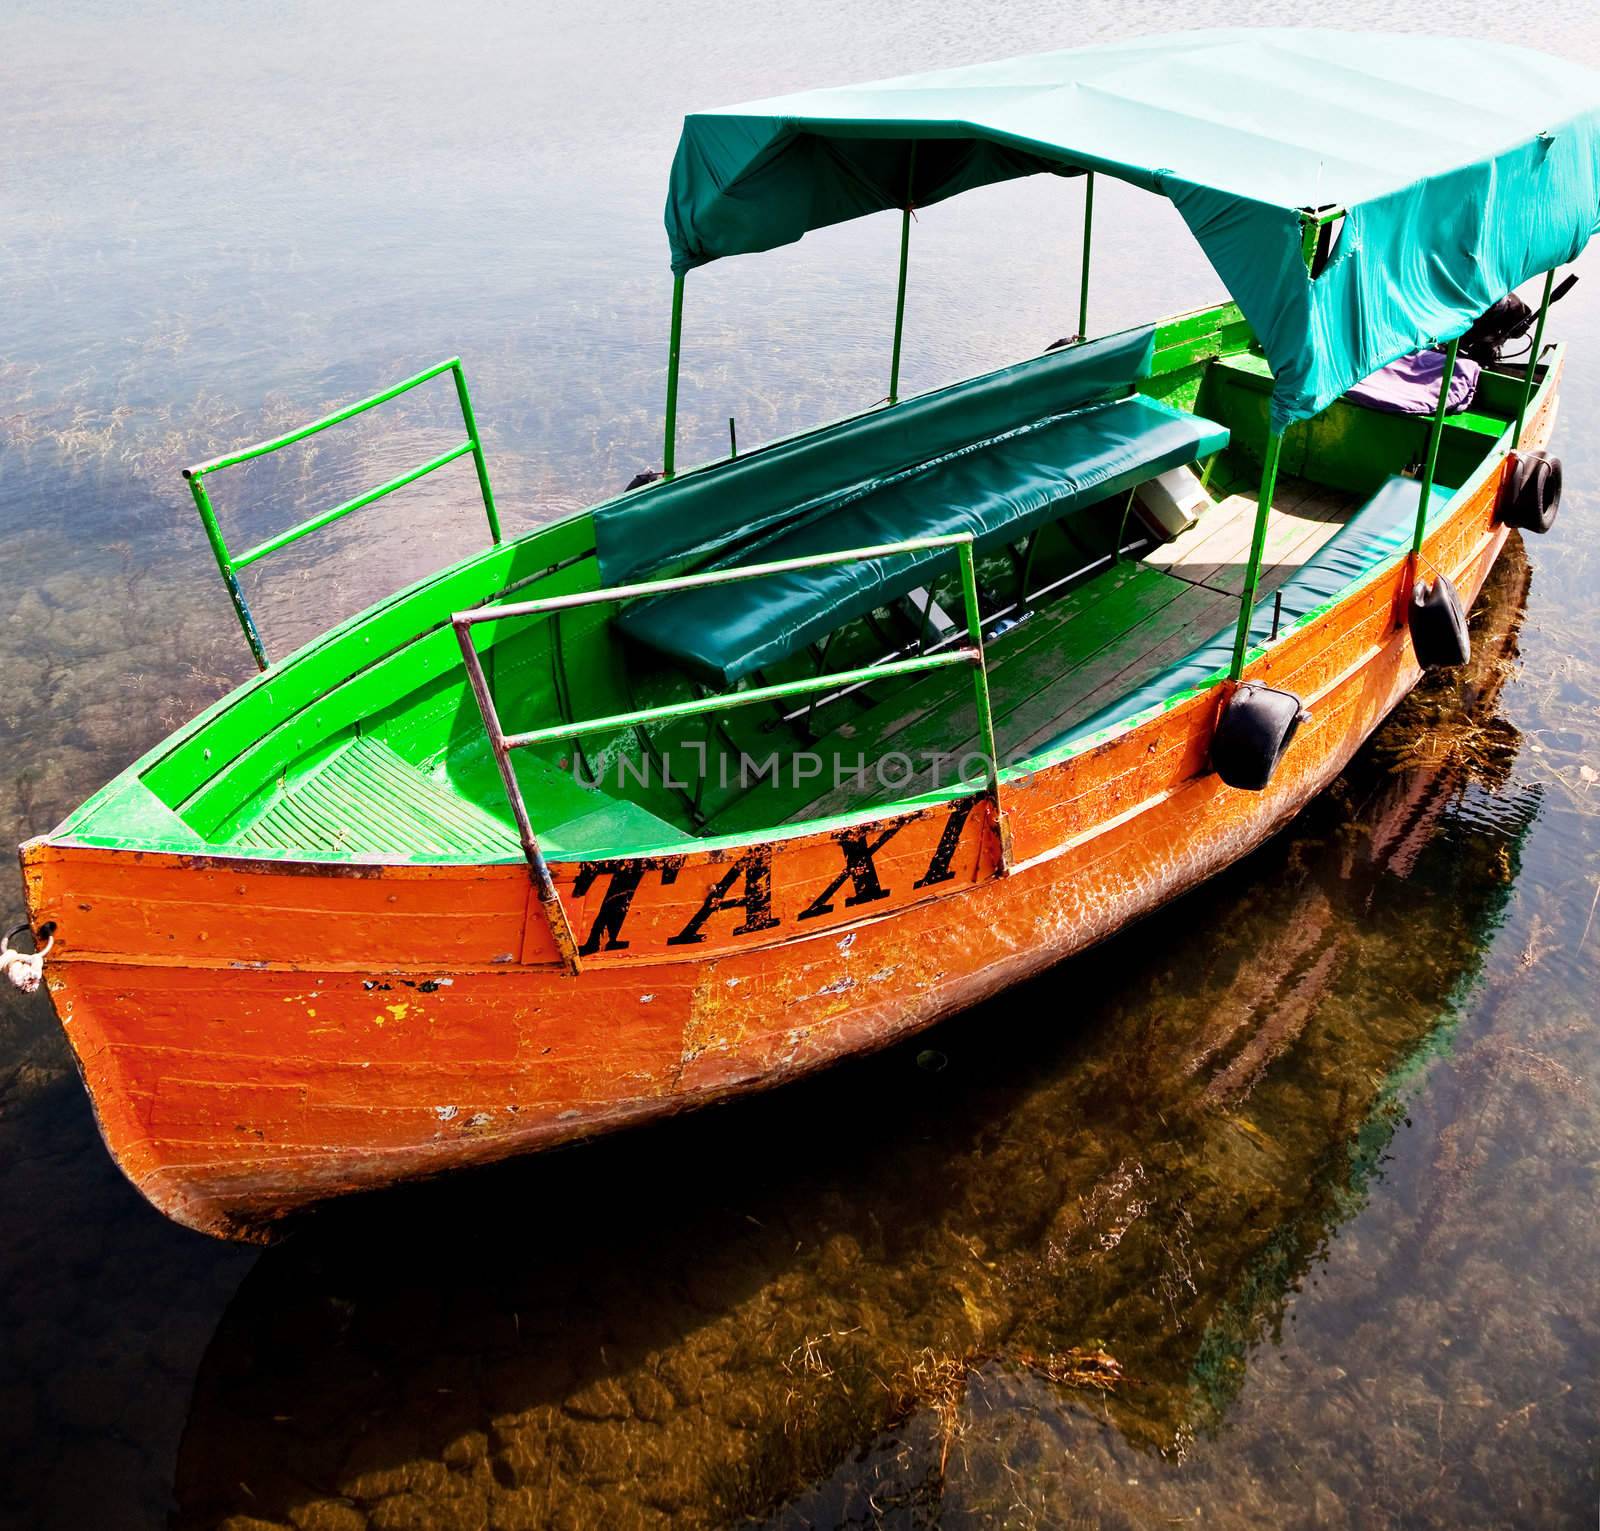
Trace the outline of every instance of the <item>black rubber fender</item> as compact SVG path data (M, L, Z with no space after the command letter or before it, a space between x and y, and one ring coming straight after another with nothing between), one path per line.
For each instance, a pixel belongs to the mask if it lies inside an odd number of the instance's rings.
M1408 625L1414 653L1420 665L1426 670L1465 664L1470 658L1470 639L1466 612L1453 583L1441 575L1431 583L1421 580L1416 582L1408 609Z
M1541 451L1513 454L1510 468L1502 483L1498 509L1499 518L1507 525L1542 534L1549 531L1555 520L1561 501L1563 473L1561 459Z
M1267 787L1301 723L1310 717L1299 697L1290 691L1272 688L1257 682L1247 682L1239 686L1225 706L1211 742L1211 766L1228 786L1244 790L1260 791Z

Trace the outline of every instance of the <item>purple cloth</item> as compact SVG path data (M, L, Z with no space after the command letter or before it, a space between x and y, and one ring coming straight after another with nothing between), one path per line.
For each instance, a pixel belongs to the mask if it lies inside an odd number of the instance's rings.
M1373 373L1346 393L1344 397L1351 402L1388 413L1430 415L1436 412L1446 353L1442 348L1432 348L1410 354ZM1474 398L1481 370L1479 364L1465 357L1458 357L1450 388L1446 414L1452 414L1467 409Z

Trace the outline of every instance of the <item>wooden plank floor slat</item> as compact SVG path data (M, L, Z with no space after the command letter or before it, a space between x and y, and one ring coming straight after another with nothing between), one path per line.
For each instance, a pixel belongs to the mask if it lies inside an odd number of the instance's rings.
M1205 512L1195 526L1147 555L1146 561L1176 577L1237 596L1242 590L1256 512L1255 497L1236 493ZM1263 574L1270 570L1297 568L1337 531L1356 502L1354 497L1330 493L1301 480L1289 480L1275 496L1263 554Z
M871 712L851 714L811 745L796 745L793 735L771 735L770 750L806 749L820 757L821 774L812 781L795 783L791 775L777 786L763 780L714 814L705 827L705 834L733 833L811 816L810 806L820 784L833 782L840 766L850 766L863 755L868 766L891 747L902 730L916 725L941 708L972 705L971 677L964 667L933 671L890 695ZM1104 610L1109 603L1115 610L1125 586L1147 582L1153 572L1131 561L1116 567L1037 610L1026 620L985 644L993 695L996 677L1035 651L1053 654L1059 649L1064 631L1109 625Z
M1035 614L988 645L990 688L998 750L1008 759L1033 751L1196 649L1235 617L1256 514L1255 496L1236 493L1213 505L1191 529L1132 564L1118 566ZM821 755L825 767L815 781L758 786L720 812L705 832L724 833L859 809L952 783L952 761L920 769L910 783L836 782L837 767L864 758L868 774L887 752L903 752L918 761L939 752L956 760L979 747L969 677L955 670L929 675L884 700L879 708L848 718L809 748ZM1356 497L1287 477L1279 482L1264 548L1259 594L1265 600L1337 532L1358 502Z
M1125 583L1095 609L1093 621L1085 620L1057 630L1054 643L1033 642L1026 651L1006 656L989 668L989 685L998 751L1005 753L1009 736L1018 731L1010 721L1016 713L1058 709L1060 697L1107 654L1120 650L1133 634L1165 608L1193 594L1194 588L1152 569L1142 568L1138 577ZM969 680L940 705L886 741L892 749L916 759L942 751L960 754L977 747L976 712ZM821 795L806 808L808 817L843 811L858 796L843 788Z
M996 724L997 750L1007 761L1030 752L1110 702L1118 693L1133 689L1199 645L1236 609L1236 603L1224 594L1194 584L1126 632L1121 639L1074 668L1062 670L1054 684L1023 699ZM926 768L899 792L874 794L866 803L951 784L951 766ZM956 760L980 748L975 730L958 739L947 741L940 747Z

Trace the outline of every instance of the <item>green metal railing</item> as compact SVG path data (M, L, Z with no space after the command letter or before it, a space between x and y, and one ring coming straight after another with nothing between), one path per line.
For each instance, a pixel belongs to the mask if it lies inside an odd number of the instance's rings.
M1284 432L1269 430L1266 440L1256 513L1242 591L1229 673L1230 682L1239 682L1249 647L1248 638L1258 593L1267 530L1274 497Z
M1229 681L1236 684L1240 680L1249 649L1249 635L1258 595L1268 527L1272 509L1283 443L1283 432L1269 429L1265 446L1255 515L1235 631L1229 670ZM1346 216L1346 209L1338 204L1301 211L1302 254L1309 275L1314 281L1316 261L1322 230ZM1447 394L1450 372L1447 368L1444 387ZM1424 487L1423 509L1426 513L1426 492ZM1273 635L1277 631L1275 617Z
M220 571L242 629L259 668L266 670L269 660L257 626L238 579L238 571L353 512L371 504L462 457L472 455L493 543L500 544L501 530L480 439L460 359L455 356L378 393L285 434L183 470ZM235 555L223 537L204 481L207 475L269 454L371 410L447 372L451 371L468 439L419 466Z
M728 708L777 701L845 685L962 664L972 665L979 732L984 751L986 785L993 807L1001 851L1001 871L1006 870L1008 841L999 791L1000 785L971 534L921 539L727 569L504 605L480 607L453 615L452 622L529 867L558 948L569 971L579 972L580 961L571 927L533 828L510 758L514 749L722 711ZM503 729L470 629L481 623L557 613L580 607L744 581L782 573L947 548L958 551L969 646L943 652L607 716L563 722L509 735Z
M661 476L665 481L675 478L676 444L676 429L681 350L684 286L684 273L674 273L670 328L667 385L664 420L663 463Z
M1414 560L1420 555L1426 532L1430 501L1448 408L1450 391L1455 373L1460 341L1459 335L1449 342L1446 350L1437 403L1431 424L1422 473L1411 551Z
M1513 451L1519 448L1528 405L1532 396L1542 345L1542 339L1552 296L1552 289L1557 268L1552 267L1546 274L1535 331L1531 345L1524 384L1516 416L1512 438Z

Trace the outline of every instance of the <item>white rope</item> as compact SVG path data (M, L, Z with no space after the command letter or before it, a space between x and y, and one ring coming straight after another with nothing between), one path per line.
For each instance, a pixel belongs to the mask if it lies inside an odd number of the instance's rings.
M37 992L41 984L44 961L53 945L53 933L42 948L32 954L11 949L10 938L28 927L22 925L0 940L0 969L16 988L25 993Z

